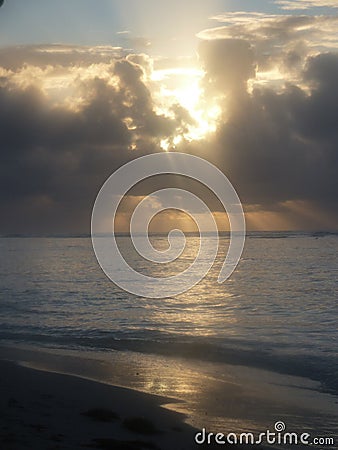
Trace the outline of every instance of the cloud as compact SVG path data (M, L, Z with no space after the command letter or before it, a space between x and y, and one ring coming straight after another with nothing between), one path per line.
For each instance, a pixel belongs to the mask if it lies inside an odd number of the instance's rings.
M88 54L77 67L62 60L62 65L46 66L40 60L41 66L14 64L10 69L0 68L0 125L1 147L0 186L0 205L7 213L2 216L0 232L39 232L47 228L50 232L88 230L90 211L98 190L108 176L121 165L140 155L160 150L159 144L176 130L177 121L155 112L151 94L144 83L145 71L140 64L146 64L146 57L110 58L109 62L88 64ZM58 89L50 88L53 78L61 77L62 81ZM24 52L20 48L17 55L20 61ZM86 68L82 77L82 65L85 61ZM28 58L34 53L29 47ZM27 220L23 220L24 215L28 216ZM92 60L96 61L96 52ZM61 60L57 57L57 65Z
M257 66L257 82L262 78L267 81L269 71L273 71L276 85L276 79L282 82L289 79L293 82L297 81L297 77L304 65L308 56L321 52L336 50L338 46L337 28L338 24L338 16L284 15L274 15L262 13L235 12L216 16L212 19L224 25L204 30L197 34L201 40L228 39L238 39L247 41L253 49Z
M336 0L277 0L275 3L281 7L282 9L289 10L303 10L320 7L338 8L338 4L337 4Z
M1 147L0 184L0 206L5 213L1 219L0 233L88 232L92 205L99 189L108 176L117 168L136 157L161 151L161 140L171 143L192 121L190 114L175 100L166 113L160 110L157 100L162 83L168 83L167 79L154 80L153 66L167 65L166 61L155 62L146 54L128 54L113 48L43 47L11 49L0 50L5 57L0 72L0 125ZM200 62L205 72L201 81L206 97L204 105L207 109L211 97L218 102L221 111L215 131L195 140L181 139L176 146L176 150L198 155L214 163L228 176L240 195L248 212L249 224L254 227L338 228L338 184L336 175L338 170L338 133L336 123L338 115L338 54L319 47L314 52L310 44L315 23L331 29L336 18L273 17L257 14L254 22L241 13L231 16L231 24L208 35L218 39L202 40L199 50ZM198 194L220 218L221 206L208 190L201 189L195 182L169 177L160 182L156 178L134 189L119 224L123 227L136 200L161 187L182 187ZM264 70L273 70L277 64L281 79L277 86L271 78L264 80Z
M203 31L198 35L214 64L203 65L207 71L206 79L212 80L220 76L224 83L218 83L214 96L228 94L222 105L223 110L222 119L212 141L207 145L214 150L207 156L226 173L237 189L248 211L249 224L270 228L266 221L271 220L282 227L311 228L337 228L338 218L338 184L336 175L338 168L338 134L336 125L338 97L338 89L336 81L338 76L337 29L338 20L336 16L285 16L238 12L224 14L213 18L224 25ZM237 55L243 66L234 64L227 65L227 46L229 42L241 43L242 48L250 49L249 53ZM197 145L192 151L205 157L204 149ZM202 62L209 60L201 52ZM256 66L256 75L251 69Z
M45 68L49 66L56 67L56 66L68 68L72 67L87 67L94 64L105 63L109 63L113 60L126 56L126 52L121 47L105 46L81 46L54 44L48 45L33 45L10 47L4 47L0 48L0 55L1 67L10 70L16 71L28 64L29 65L41 68Z
M311 217L312 225L320 223L320 217L326 217L324 226L336 227L338 216L338 184L336 174L338 170L338 133L336 124L338 115L338 87L336 81L338 74L338 54L326 53L306 58L305 69L299 73L302 87L287 83L278 91L271 86L256 86L251 92L243 88L239 96L236 83L231 81L237 73L238 80L246 80L249 74L248 67L252 67L253 61L249 58L250 64L234 65L230 67L230 83L226 77L222 78L230 91L230 95L224 109L223 120L209 145L214 150L208 153L208 158L222 169L236 187L243 202L247 205L255 205L256 211L273 211L286 217L291 215L295 224L304 223ZM213 79L219 76L219 71L226 70L227 51L226 47L229 40L225 39L223 49L219 40L211 40L206 47L212 60L218 57L219 64L206 64L207 77ZM191 151L203 155L203 149L197 147ZM217 87L223 94L224 88L220 83ZM295 218L297 211L296 205L302 205L298 210L299 217ZM241 61L248 61L242 54Z
M221 39L210 41L202 41L199 47L199 54L206 73L205 80L217 90L233 90L243 89L249 79L255 77L255 66L253 53L249 43L247 41L238 39Z

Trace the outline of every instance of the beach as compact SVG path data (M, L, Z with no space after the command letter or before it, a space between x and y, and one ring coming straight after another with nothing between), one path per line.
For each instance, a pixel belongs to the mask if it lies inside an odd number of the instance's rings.
M308 432L313 436L331 436L336 423L337 404L333 396L320 392L319 386L305 378L288 376L243 366L221 365L219 374L209 372L200 366L173 359L158 362L154 356L149 367L142 355L137 364L137 354L128 354L125 360L122 354L98 355L13 346L0 348L1 408L1 448L8 450L20 450L25 448L50 449L112 448L117 449L180 449L205 448L195 443L195 435L205 428L208 433L243 433L252 432L256 438L259 431L274 430L275 423L283 419L288 429L299 433ZM204 444L206 448L225 448L212 442ZM265 449L270 447L263 442Z
M9 362L1 361L0 366L1 392L1 435L0 439L1 449L11 450L32 449L36 450L97 448L108 449L188 449L193 447L194 429L183 423L182 416L161 407L168 399L143 394L139 392L79 378L72 376L31 369Z
M0 360L7 362L3 371L1 437L4 450L28 448L63 448L104 445L103 439L151 441L160 448L192 448L195 434L204 429L214 433L259 433L274 429L276 423L283 421L287 431L336 438L338 421L335 282L337 236L317 237L309 234L262 234L248 235L245 253L237 271L227 284L217 284L218 269L224 254L205 280L184 295L159 300L135 297L116 288L95 264L89 239L83 238L3 238L0 242L3 257L1 261ZM148 419L160 433L142 435L125 428L124 421L132 417ZM103 408L120 417L101 423L84 413ZM224 252L228 241L225 235L220 242ZM157 236L158 245L164 245L165 238ZM191 236L189 245L194 246L197 238Z

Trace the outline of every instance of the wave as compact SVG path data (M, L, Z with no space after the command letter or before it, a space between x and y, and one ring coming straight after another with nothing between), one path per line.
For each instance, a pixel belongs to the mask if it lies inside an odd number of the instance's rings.
M64 334L65 329L59 335L55 333L42 334L40 329L40 333L0 333L0 339L3 344L9 341L18 344L37 344L43 347L61 348L74 350L117 351L128 351L147 354L153 354L168 357L190 359L209 362L248 366L289 375L304 377L320 382L323 392L338 394L338 368L337 359L332 355L323 355L303 354L295 353L292 349L285 353L285 345L282 352L278 352L277 346L271 351L271 344L268 349L263 347L261 342L248 342L232 339L225 342L215 338L195 338L188 340L186 336L166 336L161 333L154 333L146 339L142 339L135 337L116 337L107 332L93 331L84 335Z

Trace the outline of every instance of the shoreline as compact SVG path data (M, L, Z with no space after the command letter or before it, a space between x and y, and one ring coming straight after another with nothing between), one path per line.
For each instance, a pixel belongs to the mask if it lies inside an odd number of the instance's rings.
M332 436L334 430L336 435L337 411L337 397L320 392L318 383L301 377L293 377L243 366L219 365L187 361L129 352L86 352L46 348L33 348L27 345L0 347L0 359L19 363L24 369L79 379L79 383L92 383L105 386L105 389L119 390L150 399L150 420L159 416L155 411L159 408L179 423L178 427L190 430L189 445L193 445L194 436L191 430L197 432L204 428L213 432L252 432L257 433L267 429L273 429L274 423L279 420L284 420L289 428L298 431L309 431L313 436L322 435ZM181 434L175 438L184 439ZM130 412L136 408L127 408ZM123 416L131 415L128 411Z
M123 388L84 379L76 376L53 373L25 367L6 361L0 361L1 397L1 419L0 442L5 450L21 450L27 448L34 448L34 450L98 448L107 449L111 448L122 449L187 449L194 448L194 437L196 430L184 423L183 415L163 408L166 399Z

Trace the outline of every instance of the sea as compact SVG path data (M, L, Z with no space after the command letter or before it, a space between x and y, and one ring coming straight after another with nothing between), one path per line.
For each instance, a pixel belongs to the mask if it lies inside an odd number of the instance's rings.
M233 431L258 430L282 419L291 426L310 430L318 434L331 435L337 432L338 404L338 235L333 233L269 232L249 232L242 257L237 268L230 278L220 285L216 280L224 261L229 243L229 235L220 235L218 253L214 266L201 282L188 291L175 297L160 299L141 298L122 290L105 276L95 257L89 236L9 236L0 237L0 345L5 348L25 349L26 355L33 350L68 359L70 372L169 397L184 402L177 408L192 415L191 423L198 427L205 426L219 430L226 428ZM171 263L171 268L149 268L149 262L134 256L129 235L117 237L119 247L137 271L154 270L155 276L168 276L189 266L194 260L200 237L192 234L187 236L187 248L180 261ZM152 235L151 240L155 248L164 249L168 247L167 235ZM70 362L82 359L88 363L71 368ZM214 244L215 235L209 242Z

